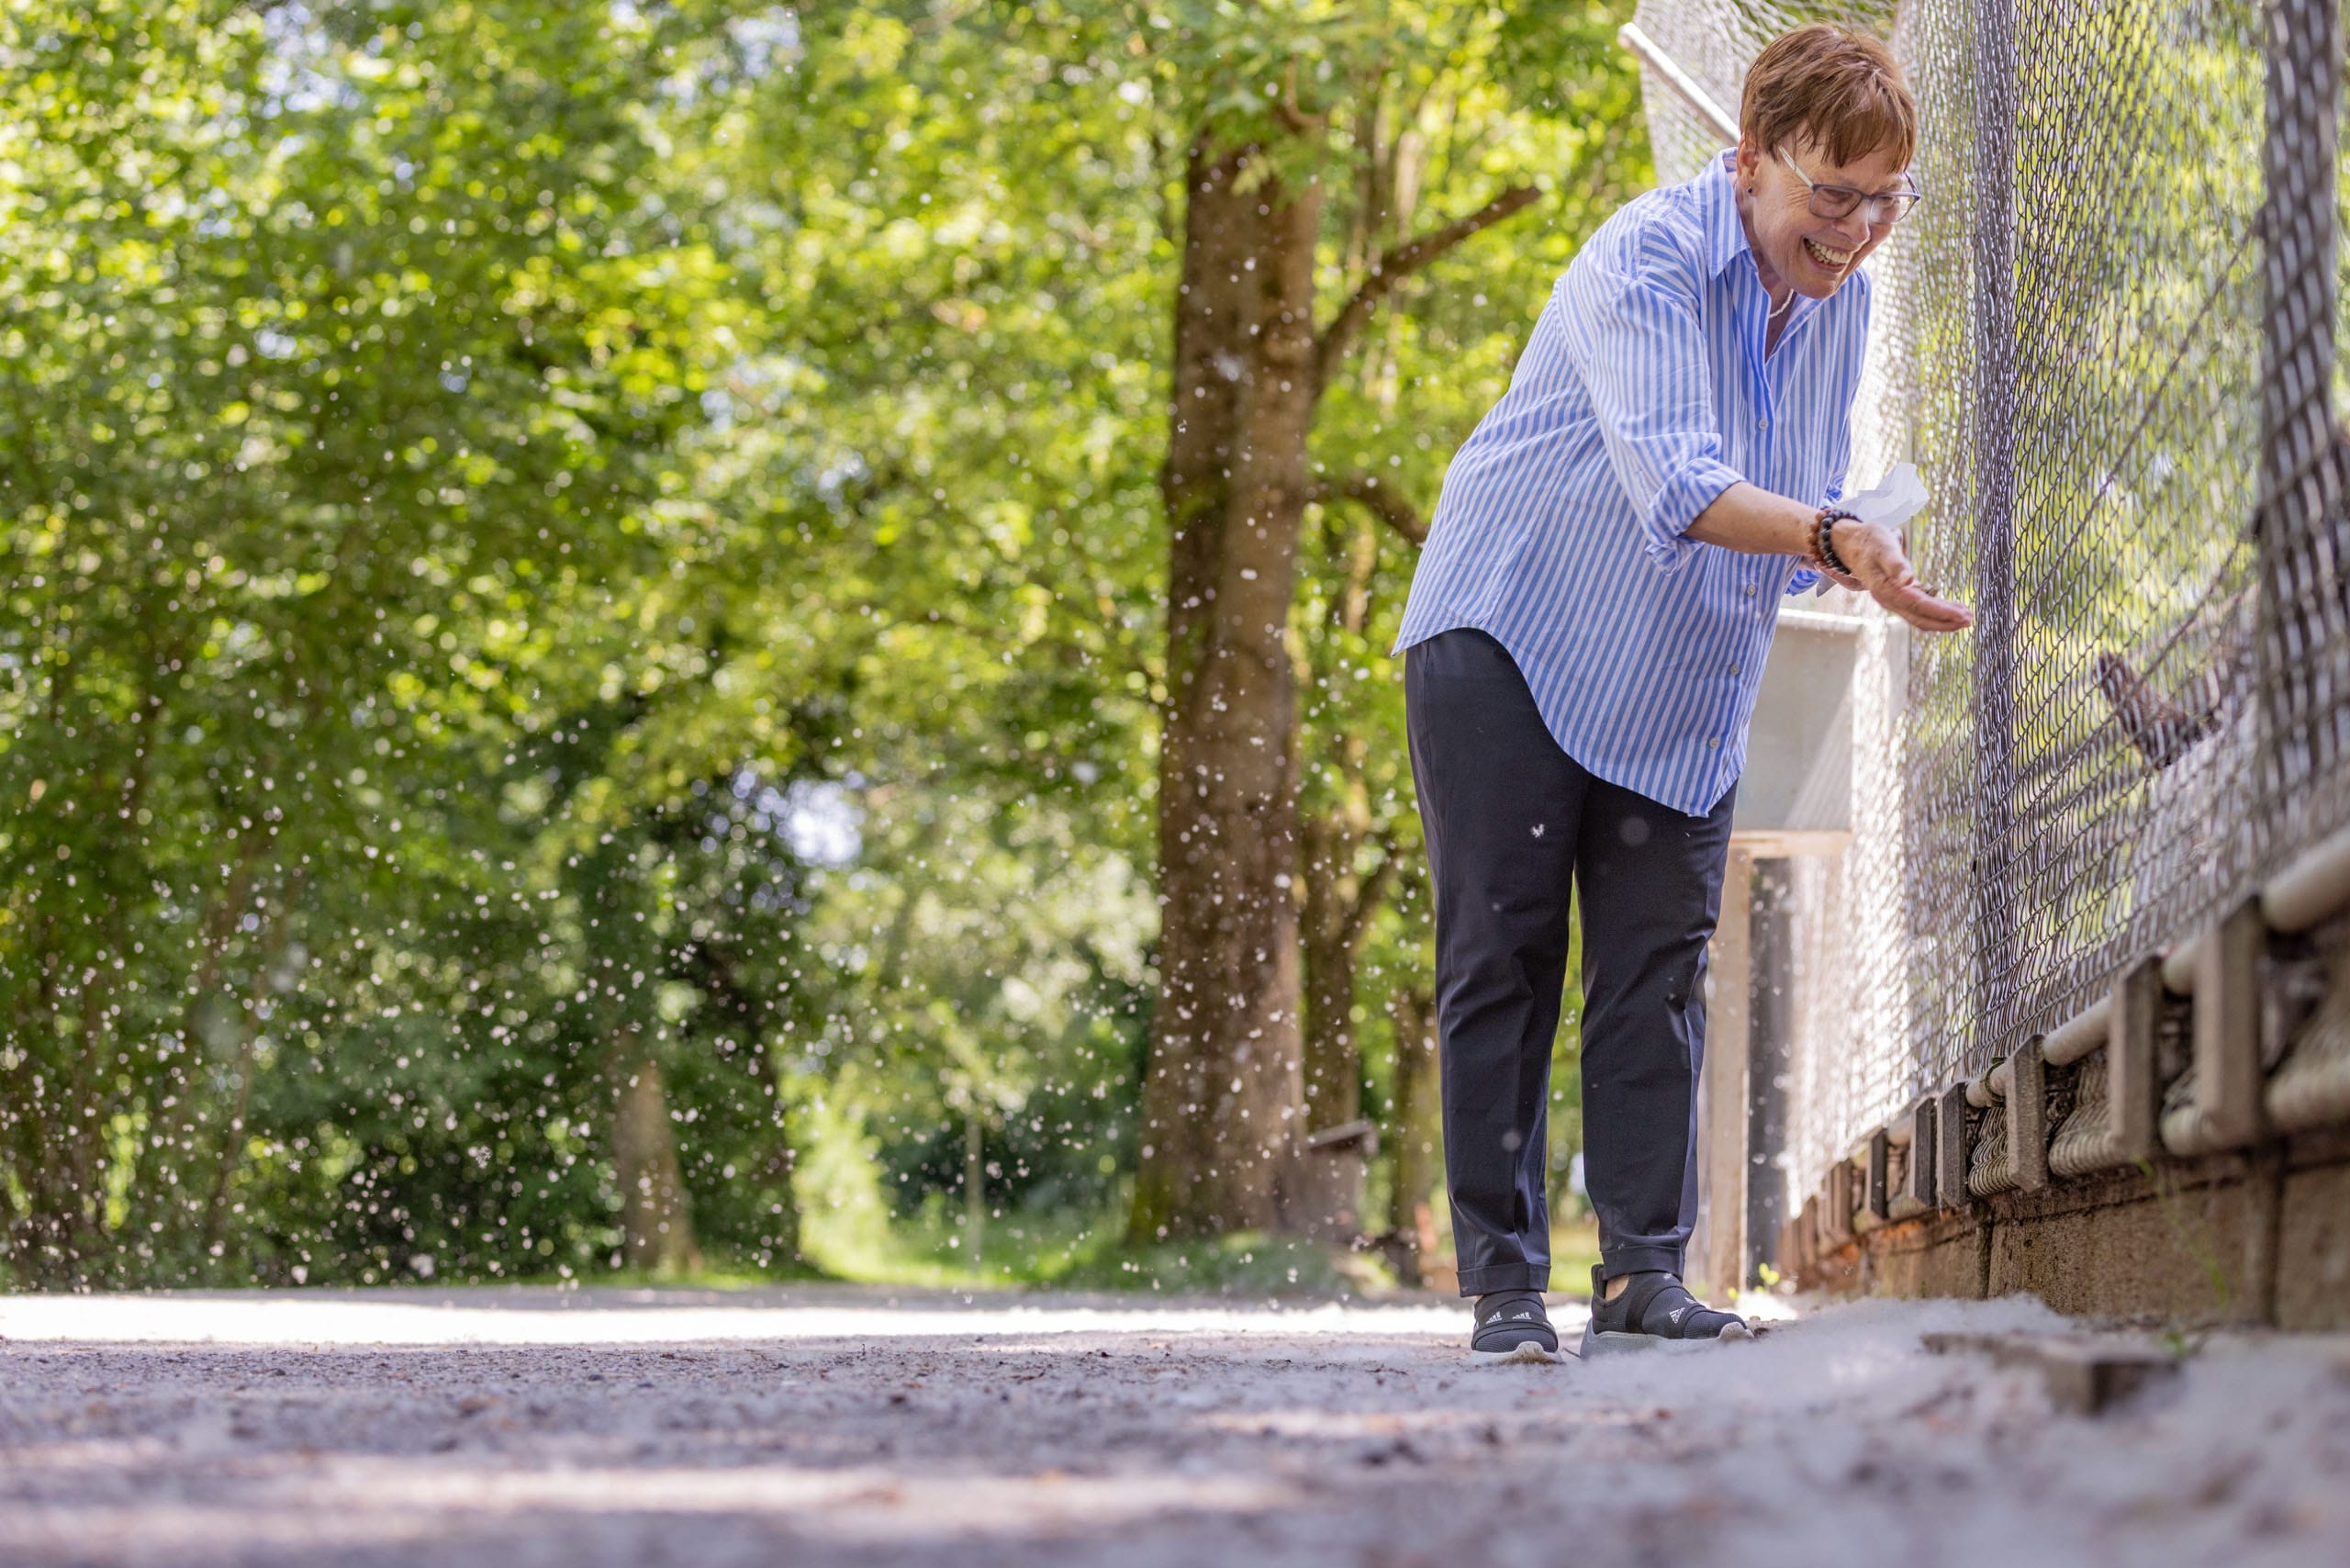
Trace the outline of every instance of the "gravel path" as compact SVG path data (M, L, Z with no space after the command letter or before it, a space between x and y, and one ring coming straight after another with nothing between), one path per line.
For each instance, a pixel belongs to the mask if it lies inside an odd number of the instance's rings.
M1772 1564L2340 1563L2350 1561L2350 1378L2338 1343L2249 1339L2213 1342L2169 1384L2096 1419L2056 1412L2034 1374L1921 1348L1928 1330L2052 1331L2063 1327L2031 1303L1859 1305L1824 1310L1745 1346L1562 1367L1470 1368L1457 1346L1465 1316L1454 1305L1267 1310L1125 1298L999 1300L808 1289L764 1294L462 1292L0 1298L0 1564L778 1564L1348 1563L1372 1568L1536 1563Z

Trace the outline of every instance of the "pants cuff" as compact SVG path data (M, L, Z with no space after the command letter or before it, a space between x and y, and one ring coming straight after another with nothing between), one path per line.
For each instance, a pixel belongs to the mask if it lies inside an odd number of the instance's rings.
M1602 1249L1602 1277L1610 1280L1626 1274L1646 1271L1664 1271L1678 1277L1684 1273L1684 1250L1676 1246L1638 1245Z
M1466 1269L1459 1271L1460 1295L1467 1297L1505 1290L1527 1290L1542 1291L1548 1288L1550 1270L1548 1264L1539 1265L1520 1262Z

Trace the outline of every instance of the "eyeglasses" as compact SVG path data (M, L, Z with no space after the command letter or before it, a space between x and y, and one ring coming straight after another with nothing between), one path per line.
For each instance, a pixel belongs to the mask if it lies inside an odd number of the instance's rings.
M1848 186L1814 182L1784 151L1774 154L1807 186L1808 209L1813 216L1830 220L1839 220L1862 208L1870 226L1889 226L1901 220L1923 199L1923 193L1914 189L1872 194Z

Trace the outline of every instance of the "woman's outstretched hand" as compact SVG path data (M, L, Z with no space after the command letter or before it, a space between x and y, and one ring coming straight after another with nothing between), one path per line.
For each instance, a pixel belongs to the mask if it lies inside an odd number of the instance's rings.
M1830 540L1836 554L1851 568L1849 575L1829 572L1829 576L1848 588L1867 593L1886 610L1922 631L1940 633L1964 631L1973 624L1972 611L1964 605L1932 595L1918 583L1900 539L1892 528L1852 519L1839 519L1833 525Z
M1921 630L1938 633L1962 632L1973 624L1972 611L1964 605L1932 595L1917 582L1900 534L1885 524L1864 522L1847 515L1835 521L1830 540L1836 555L1851 568L1847 574L1828 574L1847 588L1868 594L1891 613ZM1741 553L1791 554L1813 559L1818 511L1812 507L1741 481L1720 492L1685 529L1687 538Z

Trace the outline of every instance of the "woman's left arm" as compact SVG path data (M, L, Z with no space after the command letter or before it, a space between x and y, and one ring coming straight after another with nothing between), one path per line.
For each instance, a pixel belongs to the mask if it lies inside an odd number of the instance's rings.
M1899 537L1890 529L1844 517L1834 523L1830 540L1837 555L1852 569L1843 585L1867 593L1890 612L1923 631L1957 632L1972 625L1972 612L1963 605L1928 593L1917 581ZM1686 538L1742 553L1809 557L1818 510L1742 481L1721 492L1685 530Z

